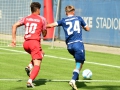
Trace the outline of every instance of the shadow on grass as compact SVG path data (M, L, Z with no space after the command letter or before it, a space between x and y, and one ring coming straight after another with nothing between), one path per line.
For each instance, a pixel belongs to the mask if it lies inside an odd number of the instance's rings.
M45 85L45 84L47 81L47 79L38 79L32 82L35 83L35 86Z
M86 84L83 82L76 82L77 87L79 88L86 87Z
M86 82L76 82L76 84L78 88L78 89L83 90L81 89L90 90L120 90L120 86L116 85L118 86L114 85L99 85L87 86L87 83L93 83L88 81ZM86 80L85 78L84 80ZM88 80L88 79L87 78L87 80ZM89 80L90 80L90 79L89 78ZM72 90L72 89L71 88L71 90Z
M84 88L86 90L120 90L120 86L115 86L105 85L102 85L98 86L90 86L82 87L82 90ZM80 89L79 87L78 89Z
M33 83L35 86L35 87L43 85L45 85L45 84L47 81L47 79L36 79L38 80L34 80ZM30 90L34 88L28 88L27 88L25 84L23 87L19 87L12 89L9 90L29 90L30 89ZM23 82L25 80L19 80L16 82Z
M77 80L76 85L77 85L78 89L82 90L82 89L85 89L85 90L120 90L120 86L116 86L116 85L92 85L92 86L87 86L87 83L91 83L92 84L93 83L88 81L87 82L79 82ZM65 82L68 83L69 81L68 80L52 80L52 79L49 79L49 80L48 79L38 79L33 81L34 84L35 84L35 87L37 87L37 86L46 85L47 82L56 82L57 83L57 82ZM12 89L12 90L29 90L30 89L31 90L32 88L28 88L24 86L23 87L17 87L17 88ZM20 80L16 82L22 82L22 80ZM73 90L72 88L70 90ZM11 89L10 90L11 90Z

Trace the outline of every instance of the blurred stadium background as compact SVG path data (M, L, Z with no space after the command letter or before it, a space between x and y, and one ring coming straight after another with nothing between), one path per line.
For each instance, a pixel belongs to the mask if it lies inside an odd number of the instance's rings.
M83 39L84 43L91 44L104 45L109 46L120 47L120 11L119 13L120 8L119 3L120 5L120 0L51 0L53 1L53 5L54 21L56 20L57 9L58 7L58 11L57 20L61 19L62 17L66 17L64 11L65 6L68 5L73 5L76 9L76 15L80 15L85 21L89 26L92 29L90 30L92 31L88 32L83 31ZM31 2L36 1L40 2L42 5L41 11L41 15L43 15L43 4L44 0L0 0L0 47L2 46L6 46L10 43L11 37L11 27L13 23L14 23L24 16L28 15L31 13L29 7ZM55 32L55 36L56 36L58 40L65 40L64 32L62 28L60 27L61 28L56 28ZM22 45L21 44L22 41L23 43L24 27L22 27L18 29L17 36L17 42L21 42L18 44ZM60 2L59 4L58 6L58 2ZM50 13L52 13L51 11Z
M92 31L88 32L83 31L83 40L85 44L86 54L86 59L85 64L82 70L89 68L93 73L93 75L92 79L87 82L83 80L82 76L80 74L80 81L82 82L77 82L78 89L83 90L120 90L120 76L119 78L120 70L120 58L119 60L120 54L120 48L116 48L116 47L120 47L120 11L119 13L120 7L120 0L52 0L53 7L54 21L58 20L64 17L66 17L65 14L64 9L66 5L73 5L76 9L76 15L80 15L85 21L89 26L91 30ZM0 73L1 71L0 78L0 90L28 90L25 85L26 83L27 77L25 71L24 73L24 68L28 63L30 59L30 56L25 54L24 49L20 46L22 46L24 31L24 27L22 27L18 28L17 33L17 47L15 48L8 47L8 43L9 45L11 41L11 28L13 24L21 18L31 13L29 7L31 2L36 1L41 3L42 4L41 11L41 15L43 15L44 4L44 0L0 0L0 55ZM68 86L68 82L64 80L70 81L72 73L71 72L74 66L73 57L69 54L65 48L56 47L53 49L46 45L42 45L44 52L45 50L45 55L40 73L35 82L36 86L35 90L64 90L71 90L71 87ZM60 27L59 28L55 28L55 35L58 39L54 42L56 46L63 46L67 47L63 41L65 40L64 33L63 29ZM52 41L42 41L46 43L46 42L50 45ZM113 54L108 54L108 53L112 53ZM105 50L105 53L101 53L104 52ZM48 12L51 13L53 12ZM90 49L92 50L87 50ZM96 52L99 51L101 52ZM45 68L48 67L50 68Z

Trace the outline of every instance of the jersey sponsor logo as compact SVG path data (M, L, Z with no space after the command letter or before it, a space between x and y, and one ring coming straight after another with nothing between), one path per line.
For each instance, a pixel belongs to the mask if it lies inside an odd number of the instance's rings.
M76 17L71 18L65 19L65 21L71 21L69 20L79 19Z
M26 17L26 21L30 21L39 22L41 21L39 19L27 18Z

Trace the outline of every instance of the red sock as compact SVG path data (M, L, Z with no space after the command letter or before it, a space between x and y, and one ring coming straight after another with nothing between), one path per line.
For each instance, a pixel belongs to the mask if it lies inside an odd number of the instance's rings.
M40 69L40 66L35 65L32 71L31 70L30 79L34 80L38 74Z

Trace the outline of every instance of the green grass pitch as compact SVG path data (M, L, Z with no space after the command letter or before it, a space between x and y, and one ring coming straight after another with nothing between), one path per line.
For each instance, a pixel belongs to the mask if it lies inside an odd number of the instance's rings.
M55 47L53 50L50 46L42 45L42 47L45 53L45 56L42 62L41 69L38 76L37 77L34 82L35 86L35 88L31 89L26 88L26 83L28 79L28 77L25 72L24 68L27 66L31 59L30 55L26 54L22 47L11 48L9 47L0 47L0 90L72 90L68 83L72 76L72 72L75 66L74 59L68 52L65 48L61 48ZM103 53L94 52L86 51L86 61L83 67L81 73L80 71L79 81L76 83L79 90L120 90L120 55L109 54ZM92 71L93 75L91 80L86 80L88 81L83 80L82 75L82 71L85 69L89 69Z

